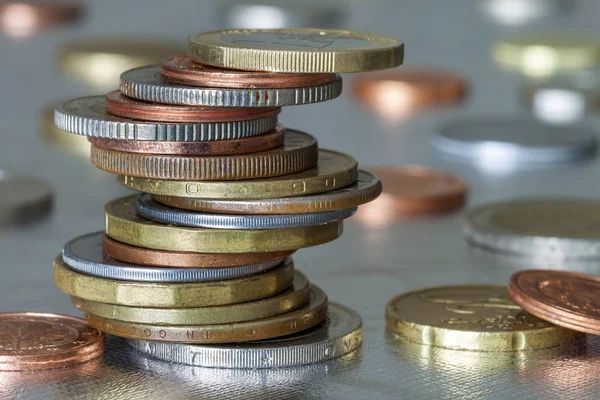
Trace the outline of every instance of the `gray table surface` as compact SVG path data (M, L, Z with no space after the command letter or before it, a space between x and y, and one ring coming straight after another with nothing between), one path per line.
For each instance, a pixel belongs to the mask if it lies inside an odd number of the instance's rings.
M598 263L539 264L469 249L461 234L462 211L449 216L402 221L375 229L350 220L342 238L332 243L298 252L295 264L328 293L330 299L347 305L360 312L364 322L364 346L358 354L334 362L293 369L254 371L215 370L172 365L135 356L119 338L109 338L105 358L70 369L36 373L0 373L0 397L8 399L58 398L134 399L141 398L365 398L550 398L575 399L600 397L600 340L591 337L578 345L525 353L490 354L449 351L414 345L390 343L384 334L384 307L389 298L404 291L443 284L478 283L504 284L518 268L547 267L599 273ZM89 161L58 152L39 140L37 117L41 106L54 99L90 93L87 86L63 78L54 66L55 48L64 40L101 34L131 34L159 36L183 40L193 32L220 28L214 16L216 2L180 1L95 1L89 4L87 21L75 28L53 31L27 40L0 36L0 118L1 124L0 169L47 178L55 192L55 207L49 219L28 227L0 230L0 302L2 311L46 311L77 315L67 296L52 283L52 261L67 240L77 235L103 228L103 205L109 200L127 193L112 175L96 170ZM321 145L354 154L363 165L414 163L444 168L462 176L470 185L469 205L510 197L532 195L572 195L594 197L600 195L597 161L534 171L479 170L440 159L428 141L430 133L440 121L466 114L489 115L521 113L517 98L519 78L496 70L488 54L494 40L515 30L497 26L481 16L474 0L367 1L349 0L346 27L396 36L405 42L407 65L437 65L458 69L473 81L472 96L464 108L422 115L403 125L386 125L351 99L348 91L339 99L328 103L285 109L281 119L286 125L315 134ZM600 33L597 21L600 1L579 1L573 12L543 24L519 29L564 30Z

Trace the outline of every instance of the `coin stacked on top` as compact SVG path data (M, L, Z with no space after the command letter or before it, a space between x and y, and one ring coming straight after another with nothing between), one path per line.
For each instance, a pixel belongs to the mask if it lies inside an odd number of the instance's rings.
M89 323L104 332L128 338L132 347L157 358L194 365L228 368L257 368L298 365L326 360L346 354L361 346L361 319L353 310L328 301L326 294L295 269L291 254L298 249L323 244L341 236L343 220L355 213L356 207L378 197L382 185L374 175L358 169L357 160L346 154L318 148L315 136L278 125L279 107L325 101L340 96L342 85L338 72L354 72L394 67L402 63L403 45L389 37L345 31L294 29L289 30L238 30L202 33L189 37L189 54L167 58L161 65L128 70L121 75L120 91L67 101L56 107L55 125L69 132L88 136L92 146L91 160L96 167L117 174L120 184L143 193L114 200L105 205L106 229L70 240L55 261L55 284L71 296L76 307L84 312Z

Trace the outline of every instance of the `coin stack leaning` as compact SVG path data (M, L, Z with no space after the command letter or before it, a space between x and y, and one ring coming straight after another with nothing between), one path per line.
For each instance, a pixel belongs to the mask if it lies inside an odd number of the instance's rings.
M132 69L121 74L120 91L67 101L56 107L55 122L59 129L90 137L92 163L99 168L117 174L120 184L143 193L110 201L105 208L105 231L84 235L68 242L54 264L55 284L71 296L76 307L84 312L91 325L107 333L129 338L132 347L159 359L201 366L228 368L264 368L306 364L343 356L358 348L361 342L361 319L354 311L328 301L325 293L294 268L291 254L298 249L323 244L341 236L343 220L354 214L356 207L376 198L382 190L378 177L358 169L357 160L346 154L318 148L316 139L309 134L283 127L277 120L281 106L314 103L336 98L341 92L341 78L335 73L390 68L402 63L403 45L392 38L346 31L295 29L226 31L196 34L189 38L189 55L168 57L161 65Z

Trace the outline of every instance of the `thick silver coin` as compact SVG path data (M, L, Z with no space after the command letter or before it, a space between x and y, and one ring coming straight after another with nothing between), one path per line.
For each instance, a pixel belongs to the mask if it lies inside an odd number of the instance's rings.
M63 249L63 259L68 266L76 271L95 276L109 279L133 281L156 282L188 282L215 281L240 278L264 272L274 268L281 264L284 260L276 260L259 264L227 268L169 268L147 267L120 262L105 255L102 251L102 240L103 232L95 232L77 237L66 243Z
M58 128L71 133L87 136L113 139L159 141L202 141L234 139L261 135L275 128L278 120L277 116L242 121L194 123L147 122L113 116L107 112L105 96L88 96L69 100L61 103L56 107L54 116L55 124Z
M128 340L129 344L137 350L149 356L171 362L196 366L219 368L234 368L249 369L288 367L316 363L340 357L357 349L362 344L362 322L360 316L354 311L339 304L330 302L328 306L328 316L326 322L310 330L282 338L238 344L233 346L209 345L194 345L136 340Z
M53 194L49 185L43 181L34 177L13 175L7 172L0 170L0 225L11 225L32 222L48 213L52 206Z
M142 100L160 103L186 105L229 107L261 107L286 106L308 104L326 101L338 97L342 91L342 81L339 76L332 82L312 87L294 88L252 89L207 88L172 84L161 81L161 66L147 66L126 71L121 76L120 89L123 94L130 97Z
M276 229L297 227L318 225L348 218L356 212L356 207L317 213L260 215L238 215L196 212L169 207L152 200L151 194L141 194L137 196L136 209L138 214L147 219L165 224L182 226L219 229Z
M466 239L473 244L485 248L525 256L549 260L599 258L600 254L600 201L596 200L557 198L526 198L482 205L467 212L465 228Z

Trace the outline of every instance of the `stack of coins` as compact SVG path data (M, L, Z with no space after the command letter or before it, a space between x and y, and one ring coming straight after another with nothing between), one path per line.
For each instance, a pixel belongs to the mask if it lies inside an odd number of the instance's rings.
M117 174L120 184L143 193L111 201L105 206L106 230L70 240L55 261L55 284L72 297L91 325L107 333L130 338L132 346L156 358L202 366L263 368L305 364L338 357L357 349L361 342L361 319L353 310L328 302L326 294L295 269L290 255L296 250L329 242L341 236L343 219L351 216L359 205L375 199L381 191L381 183L373 174L358 170L357 160L346 154L318 148L314 136L278 125L279 107L331 100L341 93L340 72L356 72L394 67L402 63L403 45L392 38L346 31L296 29L206 32L189 37L189 56L169 56L161 65L138 68L122 73L120 91L62 102L56 109L55 125L69 132L88 136L92 146L91 160L96 167Z

